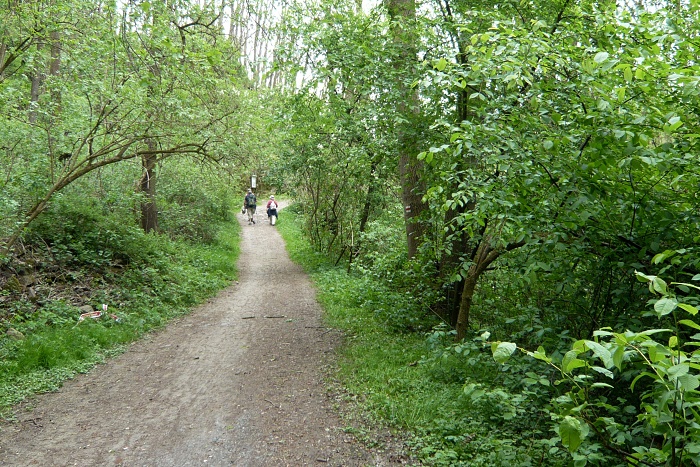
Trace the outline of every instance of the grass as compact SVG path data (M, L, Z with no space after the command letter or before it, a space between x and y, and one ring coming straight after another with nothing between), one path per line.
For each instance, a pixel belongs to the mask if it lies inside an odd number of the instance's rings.
M292 259L303 266L318 290L317 296L325 311L324 319L330 326L343 330L346 335L332 383L351 405L343 411L350 425L349 430L371 441L373 430L388 428L403 438L417 464L450 467L553 465L566 465L567 459L544 457L551 447L548 433L539 432L526 399L504 391L495 383L504 376L504 367L494 363L489 350L477 345L464 345L457 350L448 333L438 331L424 332L401 332L395 321L416 322L405 316L420 311L405 298L376 280L345 272L344 267L335 267L325 258L313 250L303 236L299 222L292 212L285 212L284 222L278 224ZM480 389L471 396L464 390L475 385Z
M15 313L12 321L3 324L21 333L25 338L15 339L6 335L0 338L0 415L4 418L12 417L12 407L33 394L56 390L67 379L88 371L97 364L112 356L123 352L127 345L150 331L163 325L176 316L186 313L230 284L237 276L236 264L239 254L240 228L237 221L220 225L217 238L212 244L204 245L173 241L164 236L144 235L135 239L141 245L132 245L143 253L146 261L131 266L121 274L108 276L109 287L93 290L92 306L99 310L103 303L108 305L108 313L116 315L118 322L108 316L97 319L78 320L80 311L59 301L47 302L38 311Z

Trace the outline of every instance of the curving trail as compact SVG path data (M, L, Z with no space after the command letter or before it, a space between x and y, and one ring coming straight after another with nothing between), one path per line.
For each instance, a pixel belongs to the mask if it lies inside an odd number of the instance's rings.
M301 268L291 262L276 228L269 225L262 209L256 225L248 226L242 214L237 215L243 231L239 281L193 312L135 344L126 353L66 383L59 392L42 395L18 408L17 421L0 426L0 465L5 466L319 466L382 466L399 464L382 452L366 450L341 430L342 425L331 408L333 402L322 380L323 366L332 356L340 334L323 327L313 288ZM266 292L268 284L274 284L273 293Z

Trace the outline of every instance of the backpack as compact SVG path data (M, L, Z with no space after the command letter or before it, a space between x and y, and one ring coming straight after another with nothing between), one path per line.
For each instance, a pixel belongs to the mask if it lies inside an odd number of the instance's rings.
M256 205L256 197L255 195L251 193L246 196L247 204L250 207L255 207Z

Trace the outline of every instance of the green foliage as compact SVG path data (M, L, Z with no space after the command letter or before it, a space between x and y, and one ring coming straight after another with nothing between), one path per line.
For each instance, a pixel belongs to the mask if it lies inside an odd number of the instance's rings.
M377 321L382 327L400 332L423 330L429 329L437 323L437 318L426 311L422 301L430 299L430 293L410 288L415 282L417 275L401 269L385 268L386 264L382 264L378 267L357 266L350 275L354 278L352 283L345 283L348 275L343 269L336 267L330 268L327 257L311 250L310 246L304 242L305 238L302 234L301 224L303 217L285 209L285 222L278 227L287 240L291 258L301 263L309 270L324 270L323 277L317 279L322 287L343 295L345 299L338 301L339 297L334 295L332 299L340 305L347 305L349 310L359 308L371 311ZM373 241L371 245L377 246Z
M159 185L158 197L159 219L159 228L173 237L192 240L212 241L217 232L217 227L220 222L230 220L230 209L239 203L238 194L214 174L196 170L188 163L171 163L170 170Z
M100 319L80 319L81 310L65 301L41 297L38 303L18 302L2 322L2 327L23 334L21 340L3 332L0 342L0 411L6 416L12 406L33 393L54 390L66 379L90 369L93 365L122 350L123 346L178 315L185 313L229 284L237 275L235 265L239 250L238 245L240 229L237 223L221 224L214 241L197 244L171 240L166 236L148 235L137 229L119 228L107 218L84 224L85 235L73 237L71 217L65 217L64 227L45 239L50 252L68 239L75 238L77 243L69 243L51 267L57 269L56 281L61 277L79 285L89 278L89 303L99 310L107 304L107 311ZM102 254L99 249L92 250L94 260L87 257L94 244L85 244L86 238L99 243L109 254ZM118 268L109 267L115 262L104 262L104 258L124 258L124 264ZM100 233L112 235L109 242L104 241ZM32 235L47 234L40 229ZM105 225L111 225L115 231L106 230Z
M288 149L280 164L293 186L294 196L304 209L305 231L317 250L341 260L352 261L363 255L367 242L360 237L367 232L368 224L380 218L385 210L401 219L403 215L398 190L396 125L402 120L396 105L401 72L391 65L391 59L402 53L386 36L389 20L379 15L366 15L352 2L336 2L332 4L310 4L306 3L302 8L290 9L285 23L291 29L290 36L301 40L280 45L279 55L282 68L295 73L299 64L314 56L316 67L301 84L302 89L287 98L278 116L280 125L286 129Z
M530 17L499 16L491 11L465 12L460 52L466 63L442 59L431 63L424 80L468 101L468 118L454 122L447 116L436 123L444 128L444 141L426 149L420 157L432 166L433 181L427 196L434 202L433 220L448 232L443 248L449 253L455 239L469 238L471 248L487 240L496 249L525 242L527 251L519 256L520 270L532 281L543 279L561 290L550 294L551 300L575 305L555 308L546 320L566 319L565 327L582 336L593 329L570 329L574 322L615 324L635 319L640 302L635 292L633 270L647 267L654 254L694 242L698 220L691 191L677 190L677 183L698 183L691 163L696 137L686 134L680 116L686 113L685 99L695 99L697 93L683 84L673 85L685 68L683 54L675 54L685 47L685 37L666 21L666 13L634 12L596 10L587 22L587 5L564 4L560 15L548 4ZM464 276L470 264L468 255L463 255L460 274ZM593 37L590 44L581 44L575 37ZM547 294L546 283L532 292ZM679 22L690 18L679 14Z
M298 218L290 211L286 211L284 224L279 226L292 258L304 266L318 288L318 298L325 310L327 324L345 331L347 342L342 349L337 377L346 398L356 409L345 413L352 430L366 433L385 425L402 432L413 455L426 465L450 466L537 465L566 465L565 451L552 444L550 433L542 432L544 414L531 400L548 381L538 377L525 385L518 394L509 393L500 385L507 377L522 384L523 378L515 371L509 373L496 364L480 343L470 342L454 344L452 331L441 325L426 338L423 333L406 333L408 317L416 305L417 293L410 298L392 291L392 282L380 275L347 273L316 252L302 237ZM546 454L548 462L539 463Z
M577 464L584 465L613 455L635 465L639 463L654 465L697 465L700 460L700 436L697 407L700 402L700 384L697 348L700 344L700 326L693 318L698 313L696 292L700 286L690 283L668 283L659 277L637 273L638 280L648 284L649 291L657 297L650 301L655 315L662 327L638 331L615 332L610 327L595 331L592 340L577 340L561 358L548 357L543 348L527 354L552 366L560 373L560 385L567 388L564 394L552 401L552 415L559 425L557 431L563 445L570 451ZM516 349L516 344L505 342L492 342L491 347L495 361L505 363ZM695 275L692 280L700 280L700 275Z
M0 200L0 248L13 245L27 228L63 191L70 197L91 194L101 199L111 209L120 210L126 220L134 217L135 204L145 200L133 197L134 187L145 187L140 178L157 176L146 185L160 186L160 176L176 178L162 185L168 191L163 199L165 226L175 235L213 238L212 218L226 215L227 195L209 182L227 172L234 177L260 159L259 149L272 153L277 140L260 136L268 129L268 113L259 111L266 100L250 90L238 64L239 53L213 20L218 13L209 7L185 4L172 10L149 2L120 5L108 3L95 10L94 4L80 0L62 0L41 6L19 5L3 18L0 35L0 113L4 123L0 129L0 167L3 173ZM185 175L205 193L195 193L205 204L198 207L183 187ZM198 171L182 168L195 163L205 168ZM206 162L218 165L216 173L208 172ZM229 162L235 158L237 169Z
M431 335L432 346L418 367L432 371L410 377L445 383L465 388L457 409L454 396L440 405L455 410L447 417L432 413L444 431L424 432L415 446L436 464L457 465L465 459L477 466L490 456L493 464L617 465L641 463L676 465L693 462L696 424L693 320L676 316L698 309L689 285L671 289L652 279L652 291L660 295L650 311L634 271L650 276L652 270L687 284L698 274L698 228L697 116L699 99L696 31L698 4L659 3L645 10L645 3L535 2L523 3L454 2L419 11L419 55L424 67L408 80L420 94L421 108L416 113L431 119L432 131L420 133L429 211L425 219L429 231L418 266L406 260L399 248L400 228L375 211L363 234L353 265L381 296L388 290L410 290L422 307L460 307L460 286L474 279L467 335L486 327L494 333L493 355L504 364L496 369L484 363L482 341L452 343L453 335L441 328ZM306 91L292 97L292 111L286 114L294 154L288 170L298 178L308 233L318 250L341 259L359 212L358 194L343 188L346 178L357 193L371 192L371 161L379 161L382 174L400 151L392 132L401 121L389 84L412 71L389 69L395 50L381 38L388 31L381 8L366 16L341 4L338 15L321 5L311 13L322 21L299 21L303 47L285 51L319 58ZM382 303L359 278L326 272L325 288L346 308L340 322L358 334L357 342L381 314ZM473 428L459 419L467 410L485 428L467 448L440 444L450 437L466 437ZM356 30L371 31L385 56L375 58ZM482 255L496 257L478 275L473 272ZM514 341L541 348L526 355L517 351ZM537 454L526 460L521 450L527 443ZM380 390L381 407L391 407L392 400ZM380 198L381 207L391 209L391 199ZM342 220L334 209L336 202L345 209ZM351 280L364 285L337 287ZM673 332L644 334L656 328ZM397 412L374 411L390 418ZM426 329L402 324L398 329ZM391 321L402 323L399 311ZM468 451L479 443L486 449Z

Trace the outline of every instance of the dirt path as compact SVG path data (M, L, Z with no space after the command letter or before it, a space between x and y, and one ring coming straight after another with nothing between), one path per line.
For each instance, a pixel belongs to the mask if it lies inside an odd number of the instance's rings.
M341 430L341 422L331 409L332 401L322 380L322 371L340 338L339 334L322 326L313 288L302 270L289 260L277 229L269 225L263 212L256 225L248 226L239 213L243 233L240 261L240 281L192 313L132 346L128 352L65 384L59 392L43 395L22 406L15 423L0 426L0 466L292 466L372 466L399 465L384 453L370 452ZM264 293L269 283L274 284L274 293Z

